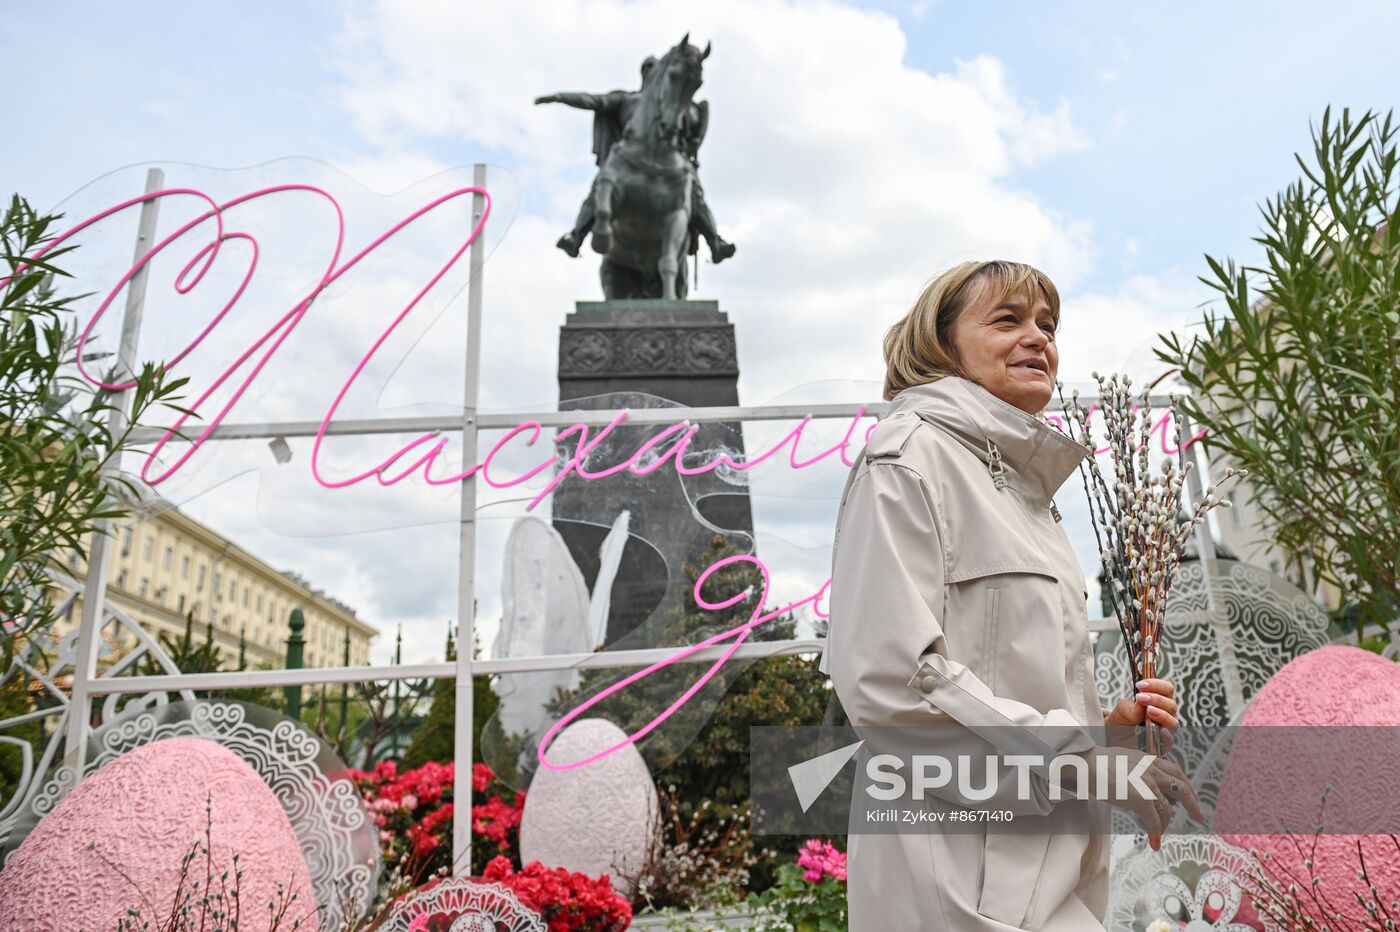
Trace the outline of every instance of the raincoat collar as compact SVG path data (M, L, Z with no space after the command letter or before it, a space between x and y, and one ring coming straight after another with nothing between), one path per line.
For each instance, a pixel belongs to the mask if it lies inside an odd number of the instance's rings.
M1030 414L1002 400L977 383L960 377L946 377L935 382L910 387L896 394L887 416L909 412L952 435L987 464L990 460L988 440L999 450L1008 482L1038 504L1046 505L1090 452L1088 448L1035 415Z

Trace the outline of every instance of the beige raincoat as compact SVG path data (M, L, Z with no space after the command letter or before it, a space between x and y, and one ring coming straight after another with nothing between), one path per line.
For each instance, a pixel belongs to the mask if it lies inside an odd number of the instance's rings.
M849 476L838 511L829 602L830 626L822 662L853 725L995 725L999 736L1020 726L1056 725L1046 757L1089 749L1106 714L1097 697L1088 632L1084 575L1051 498L1088 453L1083 445L969 380L952 377L899 392L886 418L875 428ZM849 926L855 932L1036 930L1066 932L1100 931L1107 904L1109 836L1085 834L928 833L849 835ZM1034 780L1039 812L1053 808L1045 786ZM1048 732L1027 731L1024 737L1037 742Z

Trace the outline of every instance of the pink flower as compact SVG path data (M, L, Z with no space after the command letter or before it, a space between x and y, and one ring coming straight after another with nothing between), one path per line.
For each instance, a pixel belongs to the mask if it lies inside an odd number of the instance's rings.
M803 876L806 881L814 883L820 882L825 875L844 882L847 878L847 870L846 855L827 842L816 839L809 839L800 850L797 862L798 866L805 869Z

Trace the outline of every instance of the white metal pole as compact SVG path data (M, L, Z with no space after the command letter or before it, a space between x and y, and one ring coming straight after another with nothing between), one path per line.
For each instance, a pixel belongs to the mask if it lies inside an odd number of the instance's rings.
M90 683L96 676L96 658L105 607L112 519L103 519L95 525L90 544L82 613L75 658L67 739L68 752L76 755L77 774L81 775L86 763L85 757L89 723ZM135 361L148 278L148 265L143 265L128 283L118 357L117 373L138 371ZM142 202L133 262L138 262L154 242L158 212L158 199ZM127 403L132 393L127 389L114 394L108 427L111 436L116 437L127 427ZM151 168L147 173L145 193L149 195L161 189L165 183L163 169ZM102 472L104 480L121 469L119 457L111 457Z
M460 483L458 630L455 681L453 866L454 876L470 876L472 774L473 688L472 656L474 643L476 528L476 481L470 479ZM480 342L482 301L482 276L485 248L485 226L470 246L466 362L462 432L463 469L478 461L477 414L479 399ZM487 202L481 193L473 193L472 226L481 220ZM474 166L473 186L485 189L486 165L479 163Z
M1208 517L1196 526L1195 533L1207 602L1206 616L1212 632L1220 663L1221 675L1229 712L1232 718L1244 709L1242 681L1227 609L1221 597L1218 584L1219 572L1215 547ZM1190 444L1189 453L1196 468L1187 474L1187 484L1194 503L1200 503L1205 497L1204 487L1210 483L1202 479L1208 467L1195 442ZM1190 419L1182 412L1183 434L1187 443L1193 434Z

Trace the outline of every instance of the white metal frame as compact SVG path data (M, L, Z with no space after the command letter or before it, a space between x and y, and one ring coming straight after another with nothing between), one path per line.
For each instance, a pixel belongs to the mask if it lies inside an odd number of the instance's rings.
M95 677L96 648L106 593L108 533L93 534L73 683L67 747L81 755L91 726L82 712L95 696L139 692L274 687L430 678L454 678L456 701L454 760L468 763L455 769L454 798L471 799L473 680L475 676L592 668L629 668L645 666L675 655L676 648L664 648L482 660L473 660L476 533L476 482L460 482L457 661L385 667L366 666L103 678ZM416 417L346 420L329 426L329 435L461 431L465 463L477 462L479 431L513 427L528 420L549 428L576 424L607 425L619 411L479 412L478 407L484 232L471 244L464 406L462 417ZM679 419L697 422L853 417L861 410L876 417L888 411L888 402L865 404L778 405L648 409L627 412L630 425L673 424ZM321 426L318 421L219 424L206 440L223 440L315 436ZM131 281L123 320L120 360L133 370L146 284L144 269ZM824 647L821 638L742 643L733 656L745 658L815 653ZM453 828L453 871L462 876L470 871L470 805L458 806ZM143 204L136 254L138 262L155 233L156 203ZM1196 534L1211 579L1216 553L1205 521ZM728 648L717 644L689 655L683 663L713 662ZM1228 625L1215 624L1223 661L1233 660ZM114 401L113 433L125 426L126 391ZM1192 444L1189 448L1198 468L1192 473L1190 494L1200 500L1202 463ZM131 435L134 442L157 441L164 431L138 428ZM164 178L160 169L148 171L147 193L160 189ZM1113 619L1097 619L1090 623L1093 630L1117 630ZM473 184L485 188L486 165L476 164ZM473 195L473 223L484 208L484 197ZM1213 617L1222 618L1213 587L1208 589ZM1230 707L1235 708L1238 678L1226 676L1227 686L1234 681ZM1154 406L1166 406L1165 397L1152 399Z

